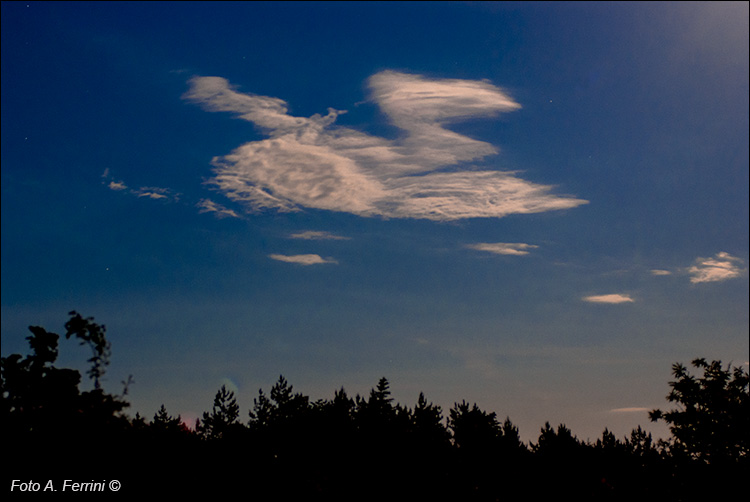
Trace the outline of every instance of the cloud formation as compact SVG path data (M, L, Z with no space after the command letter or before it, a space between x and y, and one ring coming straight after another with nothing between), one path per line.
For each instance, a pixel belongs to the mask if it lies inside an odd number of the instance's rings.
M269 257L275 260L289 263L293 263L306 266L320 264L334 264L338 263L337 261L329 258L323 258L316 254L287 255L277 254L270 254Z
M671 271L660 269L651 269L651 274L655 276L662 276L671 275L672 273Z
M130 188L122 181L111 179L109 168L107 168L102 175L103 181L109 189L133 195L139 198L147 198L157 200L162 200L174 202L180 200L180 194L168 188L154 187L141 187L136 189Z
M108 185L109 188L116 191L123 190L127 189L127 187L123 182L117 181L111 181Z
M467 245L468 248L503 255L513 255L520 256L529 254L529 249L535 249L540 246L522 243L478 243L476 244Z
M205 213L209 212L214 214L218 218L232 217L237 218L241 217L233 210L227 208L211 200L207 199L201 199L196 205L199 209L199 213Z
M594 303L613 304L630 303L635 301L627 294L606 294L604 295L595 295L583 297L582 300L588 302Z
M639 407L628 407L624 408L618 408L609 410L611 414L612 413L644 413L650 411L650 409L649 408Z
M291 234L290 233L289 237L294 239L313 240L348 240L351 238L347 237L341 236L324 231L305 231L297 233Z
M183 98L213 112L229 112L255 124L269 139L245 143L228 154L212 159L214 176L209 182L219 188L228 198L256 211L266 209L293 211L308 208L345 212L363 216L449 220L477 217L501 217L512 214L533 213L577 207L588 201L551 193L552 187L523 180L513 172L469 169L465 164L498 153L496 146L448 130L445 125L462 120L490 116L519 109L520 105L497 87L485 81L435 79L385 70L368 78L371 99L404 134L395 140L369 135L351 128L334 126L337 115L346 112L329 108L326 115L316 114L308 118L289 116L286 102L277 98L237 92L225 79L218 77L193 77Z
M693 283L716 282L739 277L745 269L741 269L742 260L725 252L718 252L714 258L698 258L695 265L688 269L688 273L692 276L690 280Z
M155 187L142 187L137 190L131 191L138 197L145 197L153 199L169 199L168 193L172 192L168 189Z

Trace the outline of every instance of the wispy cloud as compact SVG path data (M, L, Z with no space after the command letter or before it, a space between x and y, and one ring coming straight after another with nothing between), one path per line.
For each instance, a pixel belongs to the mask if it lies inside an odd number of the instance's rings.
M211 200L207 199L201 199L196 205L199 209L199 213L205 213L209 212L214 214L218 218L232 217L237 218L241 217L233 210L227 208Z
M695 265L688 269L688 273L692 276L690 280L693 283L716 282L739 277L744 270L741 266L743 262L740 258L735 257L725 252L718 252L714 258L698 258Z
M604 295L595 295L583 297L582 300L588 302L594 303L613 304L630 303L635 302L633 298L626 294L606 294Z
M329 232L323 231L307 231L303 232L295 233L288 236L293 239L314 240L349 240L349 237L341 236Z
M274 260L302 265L331 264L335 264L339 262L330 258L323 258L316 254L287 255L277 254L270 254L269 257Z
M103 182L112 190L130 194L140 198L146 198L158 200L178 201L181 195L168 188L156 187L151 187L129 188L124 182L111 179L109 167L102 173Z
M145 197L153 199L167 199L168 197L164 193L150 189L142 188L137 191L136 195L139 197Z
M235 113L239 118L255 123L270 138L241 145L229 154L213 159L214 176L210 181L230 199L243 203L251 210L274 209L281 211L296 211L303 207L344 212L365 216L451 220L476 217L502 217L510 214L533 213L577 207L588 201L552 193L552 187L523 180L514 172L491 170L454 170L465 163L496 154L496 146L451 131L445 127L449 123L472 118L491 116L519 109L520 105L502 90L488 82L450 79L430 79L417 75L385 71L374 75L368 81L371 98L403 133L402 137L392 140L366 134L351 128L332 125L341 111L329 108L326 115L316 114L308 118L289 116L286 102L277 98L237 92L225 79L218 77L194 77L183 97L209 111Z
M643 413L647 412L651 410L650 408L638 407L626 407L624 408L618 408L609 410L610 413Z
M522 243L478 243L476 244L472 244L465 246L471 249L504 255L513 255L520 256L529 254L529 250L538 248L540 246Z
M651 269L651 274L655 276L663 276L670 275L673 273L672 272L668 270L656 269Z
M108 185L107 186L111 189L116 191L125 190L127 189L127 184L126 186L123 182L117 181L110 181Z

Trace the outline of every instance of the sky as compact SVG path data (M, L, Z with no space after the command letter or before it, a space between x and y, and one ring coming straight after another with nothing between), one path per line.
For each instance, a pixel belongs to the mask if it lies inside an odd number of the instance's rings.
M748 364L749 93L748 2L522 2L518 3L462 2L2 2L1 210L2 354L26 353L29 324L60 333L71 309L106 326L113 353L103 388L117 394L130 374L129 412L151 418L161 405L191 422L210 407L222 384L235 391L244 421L260 388L267 392L280 375L313 400L332 398L338 388L364 396L385 376L397 403L413 407L420 392L445 412L464 399L515 423L525 441L535 441L545 423L564 424L581 439L595 441L607 427L621 439L639 425L661 438L669 430L648 420L648 409L666 408L672 364L702 357L738 366ZM59 364L85 369L85 348L63 342Z

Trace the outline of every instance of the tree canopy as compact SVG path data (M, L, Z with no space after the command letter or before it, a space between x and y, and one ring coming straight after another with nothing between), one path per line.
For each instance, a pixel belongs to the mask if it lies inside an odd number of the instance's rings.
M748 371L728 365L725 369L720 361L707 362L703 357L692 361L692 366L703 373L698 376L691 374L683 364L677 363L672 366L672 373L676 380L669 382L671 390L667 397L668 402L676 403L678 407L665 412L659 409L651 411L649 415L652 421L662 420L668 423L673 437L673 448L679 452L708 463L738 462L747 459L750 448L750 400Z
M675 364L667 400L678 407L669 411L653 410L649 418L668 422L673 437L656 442L640 426L622 440L607 430L594 443L580 440L564 425L544 424L536 442L524 443L509 416L501 423L496 414L464 401L455 403L446 415L420 392L413 408L394 402L387 378L381 378L367 396L350 398L342 386L331 399L310 400L280 376L267 393L260 389L243 424L238 396L223 385L215 395L211 412L205 412L192 429L178 416L170 415L163 404L149 422L138 414L130 419L124 395L107 394L101 386L111 353L104 326L71 311L65 339L73 338L91 349L88 374L95 388L82 392L80 371L56 367L60 336L36 325L29 328L29 355L12 354L1 361L3 447L13 461L3 474L4 479L16 479L44 471L50 478L66 476L112 477L113 468L124 474L132 495L166 479L172 480L174 491L193 496L200 494L212 496L236 482L252 483L254 494L278 498L339 500L392 498L397 486L400 496L417 500L495 500L501 498L542 498L574 495L577 500L681 500L732 493L748 471L748 371L699 358L691 363L701 374L693 376L683 364Z

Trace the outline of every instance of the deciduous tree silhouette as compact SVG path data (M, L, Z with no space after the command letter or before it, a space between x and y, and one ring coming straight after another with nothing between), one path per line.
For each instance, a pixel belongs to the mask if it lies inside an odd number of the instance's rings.
M702 371L702 375L697 377L689 373L686 367L679 363L673 364L672 371L675 380L668 383L672 389L667 397L669 402L677 403L679 407L666 412L657 409L650 412L649 416L652 421L663 420L668 423L674 439L673 448L694 458L709 463L746 461L750 450L750 401L748 372L739 367L722 369L721 361L713 361L709 363L703 358L692 360L692 365L697 369Z
M95 390L80 393L80 373L76 370L55 367L53 363L57 360L59 335L38 326L29 327L32 335L27 337L32 353L24 358L17 353L1 359L4 430L15 435L20 434L55 434L60 430L85 432L89 435L110 427L124 427L128 419L119 413L129 404L120 398L106 393L101 389L100 381L109 358L109 343L104 336L105 328L93 322L93 318L85 319L75 312L71 312L72 319L66 323L66 337L75 336L82 339L82 343L91 344L94 355L89 361L93 364L88 373L95 382Z
M124 449L132 427L128 418L122 412L129 404L121 398L104 392L100 384L109 356L109 343L106 339L104 327L94 323L92 318L83 318L75 312L70 312L71 318L66 325L66 339L74 336L92 347L93 355L88 373L95 383L94 390L80 392L81 375L77 370L55 367L60 336L38 326L28 327L32 334L28 337L31 353L25 357L15 353L1 360L2 425L3 447L6 458L11 459L4 471L4 475L21 474L27 476L31 473L46 469L49 476L70 476L83 465L89 465L87 476L98 476L104 469L102 459L107 458L111 466L125 457Z
M93 323L93 317L83 318L78 312L73 311L68 314L73 317L65 324L66 332L66 340L73 336L79 339L81 345L88 345L92 352L92 357L88 360L92 365L87 374L94 380L95 389L101 388L100 380L103 376L109 363L109 359L111 355L111 343L105 338L106 326Z

